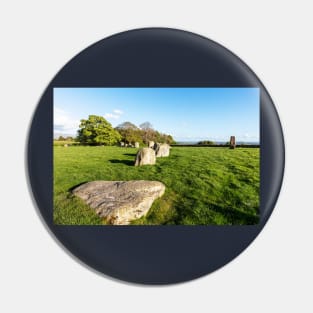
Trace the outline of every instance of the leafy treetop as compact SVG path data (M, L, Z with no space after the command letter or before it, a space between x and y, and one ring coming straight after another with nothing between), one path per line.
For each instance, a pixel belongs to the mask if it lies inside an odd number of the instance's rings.
M127 121L125 122L124 122L120 124L117 126L116 127L117 130L124 130L129 129L136 130L140 129L137 126L132 123L128 121Z
M149 122L147 121L139 125L142 130L153 130L153 125Z
M81 143L85 144L96 145L113 145L121 140L121 136L118 131L113 128L112 126L104 117L95 115L89 115L88 119L82 119L80 123L78 133L78 139Z

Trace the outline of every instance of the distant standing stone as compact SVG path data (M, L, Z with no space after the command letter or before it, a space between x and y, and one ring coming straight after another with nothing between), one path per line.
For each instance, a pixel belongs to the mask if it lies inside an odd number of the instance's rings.
M149 141L148 143L148 147L153 149L155 144L154 141Z
M230 149L234 149L236 147L235 136L231 136L230 139Z
M153 149L149 148L141 148L138 152L136 156L135 162L135 166L148 165L152 165L156 163L156 157L155 152Z
M125 143L124 142L120 142L120 146L123 147L124 147Z
M170 146L167 144L160 144L156 149L155 151L156 155L156 157L168 157L170 153Z
M165 191L165 186L161 182L155 181L148 181L140 180L138 181L94 181L83 184L73 190L73 194L79 197L97 213L101 218L105 218L108 223L116 225L128 225L132 220L137 219L147 214L154 200L162 196Z
M135 142L135 148L139 148L139 142Z
M64 144L64 147L68 147L68 144Z

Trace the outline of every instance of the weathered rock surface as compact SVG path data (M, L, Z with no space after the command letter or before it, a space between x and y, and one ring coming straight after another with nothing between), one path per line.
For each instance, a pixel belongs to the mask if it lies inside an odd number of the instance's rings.
M161 144L157 146L155 151L156 155L156 157L168 157L170 153L170 146L167 144Z
M135 142L135 148L139 148L139 142Z
M149 148L141 148L137 153L135 161L135 166L148 165L152 165L156 163L156 157L155 152L153 149Z
M154 147L154 143L155 145L154 141L149 141L148 143L148 147L153 149Z
M128 225L132 220L137 219L147 214L154 200L164 195L165 187L163 183L156 181L149 181L139 180L137 181L94 181L83 184L73 190L73 194L79 197L83 200L101 217L106 219L110 224L119 225Z

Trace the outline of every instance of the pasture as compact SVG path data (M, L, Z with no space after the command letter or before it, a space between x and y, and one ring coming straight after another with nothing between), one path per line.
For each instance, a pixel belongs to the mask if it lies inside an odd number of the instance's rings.
M169 157L158 158L156 164L137 167L133 166L137 149L111 146L74 146L68 147L54 146L54 223L65 225L97 225L106 224L93 211L79 199L73 196L70 191L73 187L85 182L97 180L156 180L164 183L166 187L166 193L154 202L148 214L144 217L132 222L132 224L143 225L230 225L257 224L259 219L260 160L259 153L259 148L237 148L233 150L223 147L173 147Z

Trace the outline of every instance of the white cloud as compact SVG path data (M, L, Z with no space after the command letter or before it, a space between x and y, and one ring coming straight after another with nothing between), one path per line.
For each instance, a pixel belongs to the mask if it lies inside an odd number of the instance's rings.
M259 140L259 136L258 136L254 134L246 133L244 134L240 137L244 140L258 141Z
M113 112L118 115L122 115L124 112L123 111L118 109L114 109Z
M119 119L120 115L115 114L111 113L105 113L104 117L110 119Z
M69 116L67 112L59 108L55 107L54 110L54 122L53 120L54 127L54 131L55 133L66 134L76 134L77 131L79 127L80 121L78 120L73 119Z
M122 114L124 113L123 111L118 109L114 109L113 112L114 113L105 113L104 117L108 119L119 119Z

